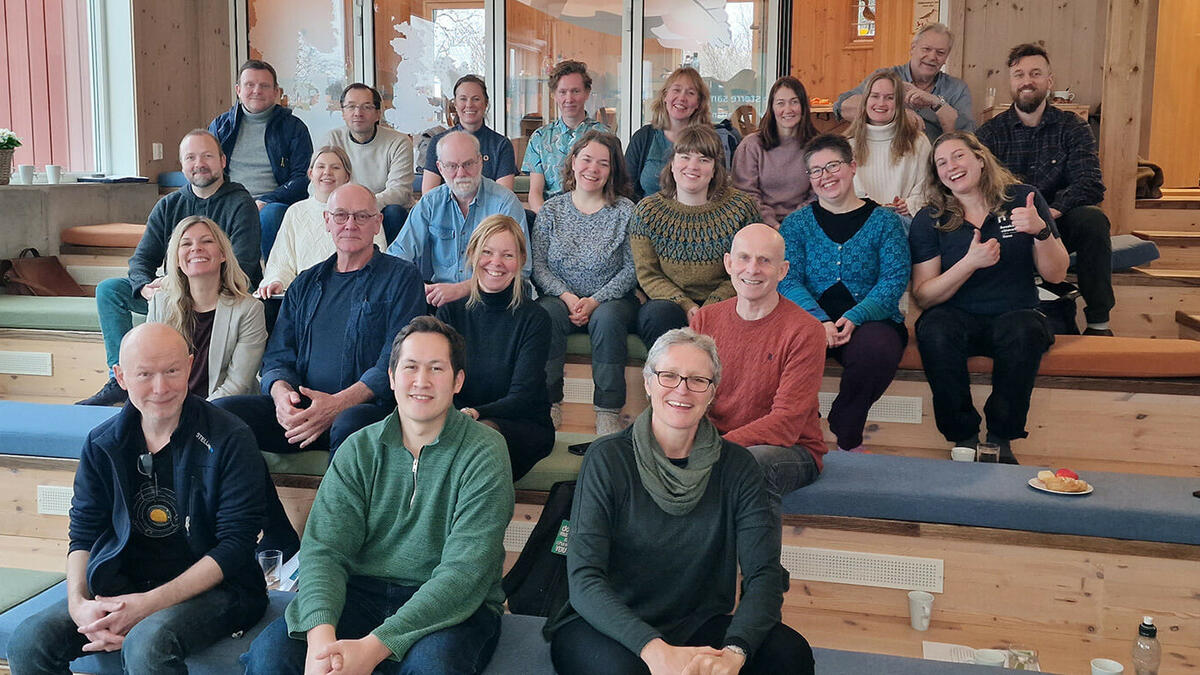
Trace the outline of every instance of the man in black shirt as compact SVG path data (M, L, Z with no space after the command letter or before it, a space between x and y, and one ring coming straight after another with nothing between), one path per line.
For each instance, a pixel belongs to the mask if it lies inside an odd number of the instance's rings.
M1047 99L1054 82L1046 50L1037 44L1021 44L1011 49L1008 60L1012 106L979 128L977 136L1005 166L1024 182L1035 186L1047 201L1067 249L1077 254L1076 269L1081 294L1085 301L1086 335L1113 335L1108 323L1110 311L1115 304L1112 283L1110 220L1098 206L1105 193L1095 141L1088 125L1076 115L1051 106Z

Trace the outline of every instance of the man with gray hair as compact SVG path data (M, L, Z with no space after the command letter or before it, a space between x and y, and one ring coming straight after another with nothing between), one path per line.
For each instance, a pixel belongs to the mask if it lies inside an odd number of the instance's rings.
M903 105L923 120L926 135L931 142L943 133L955 130L973 131L976 127L970 92L965 82L941 71L953 46L954 37L948 27L940 23L931 23L920 27L911 40L910 62L890 67L905 82L905 91L896 93L897 99L903 98ZM857 87L840 95L834 106L834 112L843 120L852 121L863 111L868 93L864 90L870 75Z
M442 136L437 144L438 168L446 181L423 196L413 208L399 235L389 247L387 253L417 264L425 284L426 301L429 305L439 306L467 296L471 286L471 271L465 268L465 254L467 243L474 230L483 219L494 214L508 215L520 224L527 241L529 235L524 209L512 191L482 175L483 161L478 139L466 131L453 131ZM533 264L527 259L524 271L525 278L530 278Z

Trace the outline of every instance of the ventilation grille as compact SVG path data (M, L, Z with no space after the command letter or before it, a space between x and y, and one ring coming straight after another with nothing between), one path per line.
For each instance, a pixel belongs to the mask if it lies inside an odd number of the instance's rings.
M593 401L593 394L594 386L592 380L580 378L564 378L564 396L563 401L567 403L580 403L591 404Z
M519 521L511 521L506 529L503 541L505 550L511 552L518 552L522 551L535 526L535 522Z
M877 422L887 422L917 424L922 424L922 401L921 397L894 396L884 395L869 410L867 420ZM830 408L837 394L828 392L819 392L819 409L822 417L827 419Z
M37 513L45 515L54 515L65 516L69 515L73 491L72 487L60 486L37 485Z
M848 551L788 546L782 546L781 562L793 579L805 580L941 593L943 589L943 560Z
M52 376L52 355L47 352L0 351L0 373L12 375L29 375Z

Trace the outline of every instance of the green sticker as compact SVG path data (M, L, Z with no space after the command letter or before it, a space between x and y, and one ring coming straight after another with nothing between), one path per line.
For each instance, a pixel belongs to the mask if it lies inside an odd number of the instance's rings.
M552 545L551 551L556 554L565 556L567 554L568 540L570 525L569 520L563 519L561 523L558 533Z

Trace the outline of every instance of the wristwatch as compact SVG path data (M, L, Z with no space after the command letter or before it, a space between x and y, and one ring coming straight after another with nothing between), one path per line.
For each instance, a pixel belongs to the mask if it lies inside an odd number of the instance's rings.
M945 105L948 104L944 97L938 95L938 104L931 106L931 110L936 113Z
M741 647L735 644L727 644L721 649L730 651L740 655L744 658L747 657L747 652Z
M1039 241L1044 241L1051 237L1052 232L1049 226L1045 225L1042 230L1035 234L1034 238Z

